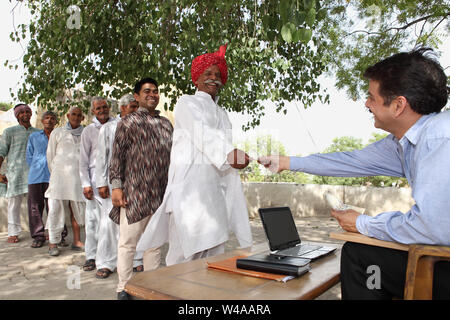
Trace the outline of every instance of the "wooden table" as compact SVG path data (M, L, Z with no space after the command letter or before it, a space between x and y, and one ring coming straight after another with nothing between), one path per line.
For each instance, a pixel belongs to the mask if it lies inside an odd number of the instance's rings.
M206 258L136 274L127 284L125 288L126 292L139 299L158 300L184 299L193 300L252 300L256 299L271 300L314 299L339 282L340 270L340 253L341 245L336 244L330 245L337 248L334 252L311 263L311 270L298 278L290 280L285 283L272 280L263 279L235 274L218 270L208 269L206 262L219 261L238 255L251 254L268 250L267 243L254 246L251 250L240 249L217 256ZM325 244L310 242L308 243L330 246L329 242Z

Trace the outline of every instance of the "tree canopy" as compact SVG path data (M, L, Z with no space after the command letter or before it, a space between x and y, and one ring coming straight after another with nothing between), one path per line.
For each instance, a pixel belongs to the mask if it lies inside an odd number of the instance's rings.
M221 94L221 105L229 110L247 113L253 117L247 127L256 126L264 113L263 100L274 101L278 112L287 112L285 101L299 100L306 108L319 99L323 103L329 102L327 91L319 85L319 77L327 72L336 76L338 88L345 88L355 100L363 88L361 72L377 60L410 45L411 41L435 47L443 36L436 34L437 26L447 18L450 11L448 1L442 0L425 1L411 0L394 1L388 0L276 0L206 1L177 0L133 1L129 0L9 0L27 4L32 14L29 24L17 26L10 39L21 42L29 31L30 39L23 58L24 67L23 84L18 93L18 99L28 103L37 99L40 105L47 106L52 105L62 111L79 102L61 99L67 90L82 86L86 95L102 95L117 99L123 94L129 92L137 80L145 76L152 76L162 85L161 90L171 101L165 108L172 109L178 97L183 93L192 94L195 90L190 77L190 67L193 57L204 53L216 51L221 44L228 43L226 57L229 68L229 79ZM357 19L367 22L362 30L352 30ZM414 27L419 30L415 36L409 31ZM375 23L366 25L375 18Z

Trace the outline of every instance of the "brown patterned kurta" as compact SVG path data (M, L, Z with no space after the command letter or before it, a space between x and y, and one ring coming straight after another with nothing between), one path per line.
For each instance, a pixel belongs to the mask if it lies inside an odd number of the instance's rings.
M129 224L135 223L154 213L162 202L167 183L173 128L169 120L159 115L151 116L149 111L140 107L136 112L126 116L118 123L111 157L109 178L113 189L122 188L127 204L127 219ZM118 224L120 219L120 207L114 207L110 214L111 219Z

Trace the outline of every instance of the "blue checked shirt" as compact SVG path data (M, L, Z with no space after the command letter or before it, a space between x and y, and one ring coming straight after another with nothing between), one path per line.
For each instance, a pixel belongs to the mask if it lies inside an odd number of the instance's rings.
M399 211L383 212L374 217L361 215L357 218L356 227L360 233L374 238L408 244L417 243L439 245L450 245L450 111L422 116L405 134L400 140L391 134L385 138L372 144L361 150L324 154L316 154L304 157L290 157L290 169L294 171L300 171L318 175L342 177L383 176L406 177L412 189L412 196L416 203L406 214Z
M50 173L48 167L46 154L48 143L48 139L43 129L39 131L32 133L29 137L26 152L26 159L29 166L28 184L49 183Z

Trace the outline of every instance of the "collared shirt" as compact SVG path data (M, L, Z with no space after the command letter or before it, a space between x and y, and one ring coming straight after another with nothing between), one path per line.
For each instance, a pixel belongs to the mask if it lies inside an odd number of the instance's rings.
M40 130L31 126L27 129L21 125L17 125L6 129L5 129L0 139L0 156L7 160L6 176L8 180L6 193L5 197L12 197L29 192L28 191L28 172L29 168L26 159L26 150L28 138L31 133Z
M82 188L89 187L95 187L95 173L96 151L98 139L99 132L102 125L94 116L93 122L84 129L81 135L80 155L80 159L79 166ZM110 117L107 122L108 123L116 120L116 118Z
M294 171L301 171L318 175L346 177L383 175L387 176L406 177L412 189L412 196L416 203L406 214L399 211L384 212L372 217L365 215L361 215L357 218L356 227L360 233L374 238L408 244L417 243L439 245L450 245L450 198L449 194L450 186L450 111L446 111L422 116L405 134L400 140L391 135L360 150L349 152L322 154L317 154L301 158L291 157L290 168Z
M47 151L48 141L47 135L45 134L44 130L40 130L40 131L30 134L27 145L26 154L26 159L29 166L28 183L29 184L48 183L50 178L50 174L47 163L47 159L46 155Z
M167 184L173 128L169 120L158 115L153 116L144 108L139 108L137 111L126 116L118 123L114 141L110 165L110 179L113 189L122 188L127 202L127 219L129 224L137 222L154 213L161 204ZM114 207L110 215L114 222L119 223L119 208Z

